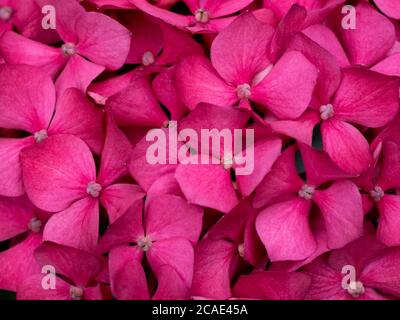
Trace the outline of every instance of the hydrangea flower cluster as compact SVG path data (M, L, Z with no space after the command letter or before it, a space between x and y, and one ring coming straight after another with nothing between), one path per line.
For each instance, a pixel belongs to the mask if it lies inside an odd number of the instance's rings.
M316 299L400 299L400 117L399 113L400 57L400 2L389 0L156 0L0 0L0 290L16 293L16 299L118 300L145 299ZM242 132L240 148L230 153L224 148L234 142L224 138L212 147L212 156L204 152L211 143L198 138L204 128L219 133L223 131ZM169 161L153 163L148 156L155 146L148 133L163 133L168 145L164 155ZM243 164L238 160L254 158L250 173L240 174ZM194 133L198 139L177 139L176 131ZM185 149L185 157L171 161L176 148Z

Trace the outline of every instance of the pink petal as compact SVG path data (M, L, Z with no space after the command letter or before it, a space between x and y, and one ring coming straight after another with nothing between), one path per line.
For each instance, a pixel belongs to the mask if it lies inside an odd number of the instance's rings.
M333 181L338 179L351 177L352 176L344 172L336 166L325 152L315 149L304 144L299 144L299 146L304 164L307 177L307 183L313 186L319 186L329 181Z
M256 230L267 250L270 261L290 260L299 260L304 259L311 255L317 247L309 222L309 213L311 206L310 201L299 198L294 198L291 200L275 204L268 207L262 211L260 213L256 220Z
M21 152L21 159L24 185L28 195L32 202L38 207L46 211L55 212L63 210L69 207L72 203L81 198L88 196L87 191L88 183L96 181L96 170L93 157L88 147L82 140L71 135L55 135L48 138L36 145L25 149Z
M379 211L380 215L378 227L376 236L378 240L385 244L389 246L393 246L400 245L400 236L398 231L400 226L400 196L394 195L385 195L377 204Z
M174 268L168 265L164 265L159 268L158 275L158 281L157 290L153 298L155 300L188 300L190 297L190 287L187 286L182 278Z
M219 164L213 164L179 164L176 170L175 176L186 198L190 203L215 209L220 211L226 213L235 207L238 202L238 199L232 183L229 171Z
M100 260L96 257L86 252L77 249L48 242L44 242L35 252L35 257L40 266L49 265L54 266L56 273L67 277L74 282L75 285L82 287L88 285L101 270Z
M348 67L350 63L346 54L341 44L332 30L326 26L321 24L316 24L310 26L302 31L305 35L314 41L334 56L335 56L341 68Z
M323 122L321 126L321 130L324 149L336 165L345 172L351 174L358 175L366 171L372 162L372 157L368 143L364 136L353 126L345 122L334 119L332 119Z
M77 47L78 52L95 63L103 66L108 69L115 70L120 68L125 62L129 52L130 44L130 32L118 22L107 16L96 12L90 12L81 16L77 19L75 27L77 36L79 41Z
M187 239L193 243L197 242L202 228L203 212L202 208L187 204L187 202L179 197L172 195L162 195L149 201L145 215L145 225L146 235L152 239L157 240L163 240L177 237Z
M271 169L276 160L279 156L281 152L282 145L282 141L279 139L267 139L255 143L254 148L254 160L257 159L254 163L254 170L251 174L247 175L238 175L236 176L238 188L242 194L242 195L247 196L251 194L256 188L266 175ZM237 167L235 165L235 170Z
M234 87L227 85L221 77L216 73L208 59L200 55L192 55L182 60L176 67L175 82L178 94L181 96L182 100L188 107L191 110L195 109L198 104L202 102L222 106L232 106L239 100Z
M99 245L97 250L100 254L108 251L112 248L116 246L134 242L136 242L139 237L144 237L144 231L142 223L143 205L141 201L136 201L127 211L127 212L120 217L114 222L110 225L106 232L100 240Z
M103 129L103 112L92 104L81 91L76 88L67 88L64 92L58 99L55 112L48 131L50 135L55 134L69 134L74 135L80 138L88 144L95 153L100 153L102 149L104 136Z
M195 257L194 272L192 290L192 295L204 297L211 299L226 299L231 297L230 270L232 259L237 249L235 245L225 240L203 240L196 246Z
M392 48L395 40L395 30L393 25L389 19L382 15L371 6L365 2L361 2L356 8L356 29L345 29L338 25L338 32L339 32L352 64L369 66L377 62L384 57L387 52ZM339 25L341 22L342 16L340 14L338 23Z
M269 272L256 271L248 275L241 276L236 283L233 289L233 293L235 297L252 299L273 300L303 300L311 283L310 277L302 273L273 271Z
M336 118L340 120L352 122L373 128L382 126L393 120L399 109L398 99L399 91L399 82L397 78L385 76L362 68L351 68L343 70L341 84L332 103Z
M158 273L162 270L162 266L166 264L171 266L182 278L189 288L192 283L194 254L192 244L188 240L180 238L172 238L170 239L166 239L154 242L152 246L147 253L147 257L150 265L156 276L158 277Z
M43 71L55 78L66 63L67 61L66 57L64 56L59 48L54 48L35 41L31 40L11 31L4 34L0 42L0 48L2 55L7 63L12 64L25 64L27 63L32 66L38 67Z
M61 96L65 90L72 87L77 88L84 93L86 93L86 91L91 82L105 70L105 68L96 64L90 62L78 55L73 55L68 61L65 67L61 73L58 77L56 83L57 95Z
M320 121L320 116L315 112L310 110L307 111L296 120L277 120L270 123L271 127L274 132L286 135L295 138L299 142L307 144L312 145L313 130Z
M146 195L139 186L131 184L114 184L102 190L100 197L101 204L105 207L111 224L124 214L135 202L142 199Z
M274 31L272 27L259 21L250 13L242 15L219 34L213 42L211 49L211 57L212 63L219 74L226 82L237 86L243 84L251 84L255 76L269 65L266 49L272 37ZM258 38L259 33L264 35Z
M362 282L369 287L377 288L379 291L393 295L398 296L400 295L400 275L399 271L400 259L400 252L398 247L393 247L387 249L380 254L367 265L362 272L361 276Z
M142 60L143 56L146 52L150 52L155 57L159 54L163 46L163 38L162 31L159 24L157 23L147 15L139 11L137 11L127 15L122 16L120 21L132 32L132 36L129 53L126 62L128 64L142 64Z
M33 208L29 201L26 197L13 198L5 197L0 197L0 223L1 227L0 234L0 241L4 241L12 238L18 235L23 233L29 229L29 224L31 220L35 215L33 211Z
M391 141L385 141L383 144L383 158L382 165L380 169L379 176L377 183L383 190L386 190L400 186L400 146L395 143ZM371 190L372 188L375 186L371 186Z
M318 72L317 68L306 59L302 53L295 51L288 51L283 56L273 68L269 75L259 84L252 89L252 94L251 99L263 105L273 112L278 118L289 119L294 119L299 117L306 109L309 105L314 88L317 82Z
M266 176L262 182L261 182L256 191L253 202L254 207L259 208L275 202L287 200L294 197L304 184L298 175L295 162L295 149L293 147L285 149L274 164L271 171Z
M56 279L56 288L53 290L45 290L42 285L42 281L45 275L36 273L31 276L24 279L18 287L17 300L72 300L70 292L71 285L66 282L62 279L58 277Z
M388 16L394 19L400 19L400 5L399 3L388 0L375 0L375 3L382 12Z
M162 127L164 123L168 119L151 90L149 82L146 77L140 77L131 81L130 85L123 90L109 98L107 101L107 105L111 110L113 116L117 124L123 126L131 126L136 125L154 127Z
M0 138L0 195L6 196L15 197L23 195L25 191L22 180L22 175L20 159L20 151L27 147L35 143L32 137L28 137L26 138L20 139Z
M0 86L2 89L0 95L0 126L4 128L19 129L32 133L43 129L47 129L54 111L55 103L55 90L54 85L51 79L47 74L36 68L25 65L20 65L16 66L4 64L0 66Z
M4 290L16 291L19 286L24 279L40 271L40 269L34 258L33 253L36 248L42 243L41 234L30 233L27 238L23 241L7 250L0 253L0 288Z
M132 153L132 157L128 164L128 168L131 175L144 190L147 191L153 183L163 175L175 172L177 165L175 164L150 164L147 159L147 155L148 148L155 142L147 141L145 136L136 145ZM166 136L166 140L170 138L167 129L162 129ZM167 151L166 157L168 160L169 154Z
M46 224L43 233L43 237L45 241L51 241L63 245L68 246L89 252L93 252L97 244L98 239L99 219L99 212L98 201L92 198L87 197L76 202L66 209L53 215Z
M103 186L108 186L128 173L127 163L131 156L133 146L127 138L118 127L115 123L111 115L107 115L107 131L103 150L101 160L100 170L98 176L98 182Z
M212 17L220 17L232 14L243 9L251 3L254 1L250 0L213 0L211 1L209 0L204 2L204 8L208 10L211 13Z
M324 103L328 103L338 87L340 83L340 68L335 57L331 55L328 51L323 48L303 34L300 33L295 36L290 44L289 49L296 50L302 53L311 63L315 65L319 72L317 84L315 89L315 93L318 99Z
M149 299L149 295L145 272L140 262L137 258L138 252L137 254L138 249L133 247L119 247L110 251L109 258L110 275L111 283L111 288L114 296L119 300L145 300Z
M319 207L324 218L328 237L328 246L331 248L339 248L356 239L362 235L363 229L363 213L361 196L355 184L347 180L343 180L339 181L336 181L332 186L325 190L316 190L313 196L313 199Z
M189 111L188 110L182 101L175 87L173 82L173 78L175 73L175 68L170 68L158 74L155 78L152 83L152 88L154 93L160 102L170 111L171 115L171 120L177 120L181 118L185 114Z

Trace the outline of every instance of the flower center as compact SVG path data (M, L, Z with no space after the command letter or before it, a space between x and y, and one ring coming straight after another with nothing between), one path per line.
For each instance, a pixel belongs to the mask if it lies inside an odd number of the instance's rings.
M195 18L197 22L204 23L208 23L210 19L210 17L209 12L203 9L198 9L195 14Z
M70 297L74 300L81 300L83 296L83 289L79 287L71 286L69 291L70 293Z
M238 85L236 91L237 91L237 95L239 99L246 99L250 98L251 94L251 86L249 84L245 83L245 84Z
M299 196L307 200L311 200L314 192L315 191L315 187L314 187L306 184L302 186L298 193Z
M61 49L62 53L66 56L71 56L75 54L76 52L76 46L72 43L66 43L62 45Z
M369 191L369 193L372 199L377 202L381 200L383 198L384 194L384 192L382 188L378 186L375 186L374 189Z
M239 254L239 256L243 258L244 256L244 244L242 243L240 244L239 244L237 249Z
M6 21L8 21L11 17L13 13L13 9L11 7L7 6L4 6L0 8L0 19Z
M37 144L38 143L39 143L48 137L48 133L46 129L41 129L43 130L38 131L35 133L34 134L34 138Z
M334 116L333 104L326 104L326 105L322 105L319 110L320 111L320 115L322 120L326 120Z
M97 198L97 196L98 198L102 189L102 186L99 184L95 182L89 182L87 188L87 193L93 197Z
M354 297L355 298L356 298L362 295L365 291L364 287L362 283L363 282L357 281L351 281L347 289L348 293Z
M37 218L35 217L33 218L32 218L28 224L28 229L36 233L40 232L42 226L42 222Z
M145 252L146 252L152 247L152 243L151 239L145 236L139 239L138 239L137 243L140 248Z
M149 66L155 63L155 58L152 52L148 51L144 53L142 57L142 64L145 66Z

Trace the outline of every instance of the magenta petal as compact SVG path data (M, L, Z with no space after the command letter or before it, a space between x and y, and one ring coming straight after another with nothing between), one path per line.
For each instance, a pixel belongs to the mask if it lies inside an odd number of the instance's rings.
M295 149L292 147L286 149L277 160L274 164L271 170L260 184L257 189L254 197L253 204L255 208L260 208L268 204L274 203L274 202L287 200L297 194L297 193L304 184L304 183L297 174L297 171L295 161Z
M180 238L172 238L170 239L166 239L154 242L147 253L147 257L150 265L156 276L162 270L162 266L166 264L175 269L185 282L188 287L192 284L194 252L192 244L188 240Z
M224 81L216 72L207 58L200 55L193 55L186 58L179 63L176 68L175 81L178 94L182 97L183 102L188 106L190 110L195 109L198 104L202 102L223 106L232 106L239 100L234 87L227 85Z
M324 149L337 166L344 171L350 174L358 175L366 171L372 162L372 157L369 145L364 136L353 126L345 122L334 119L332 119L323 122L321 126L321 130Z
M70 292L71 285L62 279L58 277L56 279L56 288L53 290L45 290L42 285L42 281L45 275L37 272L33 275L22 280L17 290L17 300L72 300Z
M304 259L311 255L317 248L316 243L309 224L309 213L311 206L311 202L300 198L293 198L292 200L272 205L263 210L256 219L256 226L257 232L266 248L271 261L292 260L299 260Z
M107 16L96 12L90 12L81 16L76 22L76 32L79 41L77 47L78 52L95 63L103 66L108 69L115 70L120 68L125 62L129 52L130 46L130 32L118 22Z
M213 42L211 49L211 58L213 66L226 82L237 86L243 84L251 84L255 76L269 65L266 49L272 37L274 31L272 27L257 20L253 14L248 13L240 16L231 24L219 34ZM260 38L258 34L264 34Z
M177 120L181 118L185 114L189 111L188 110L182 101L175 87L173 82L173 78L175 73L175 68L171 68L159 73L155 78L152 83L152 88L159 101L170 111L171 115L171 120Z
M186 285L186 283L175 269L169 265L164 265L159 268L157 280L158 280L157 290L153 298L155 300L186 300L190 299L190 287Z
M290 44L289 49L296 50L300 52L312 63L316 66L319 71L318 79L315 91L317 98L324 103L328 103L338 87L340 83L340 68L338 63L334 56L332 56L329 52L307 37L300 33L295 36Z
M378 240L385 244L389 246L393 246L400 245L400 235L398 231L400 226L400 196L394 195L385 195L377 204L379 209L380 217L376 236Z
M56 77L67 61L66 57L63 56L60 48L54 48L26 38L16 33L9 31L3 35L0 41L0 48L2 55L7 63L12 64L25 64L27 63L32 66L38 67L45 72L54 78Z
M278 118L289 119L294 119L299 117L306 109L310 103L313 91L317 82L318 72L317 68L307 60L302 53L295 51L288 51L281 58L262 82L255 86L252 90L252 94L251 99L263 105L273 112Z
M111 224L115 221L127 211L132 205L135 202L142 199L146 195L143 191L139 186L131 184L114 184L102 190L100 197L101 204L105 207Z
M96 170L94 160L89 148L82 140L71 135L55 135L48 138L32 147L26 148L21 152L21 159L24 185L28 195L32 202L38 207L44 210L52 212L60 211L65 209L78 199L88 196L87 191L88 183L96 181Z
M271 169L274 163L280 154L282 146L282 141L279 139L267 139L262 141L255 143L254 148L254 159L258 159L254 163L254 169L252 173L248 175L238 175L236 176L238 188L243 195L246 196L250 195L256 188L265 176ZM239 166L235 166L235 170Z
M181 198L173 195L162 195L149 201L145 215L145 225L146 235L152 239L157 240L162 240L172 238L183 238L195 243L199 238L202 227L203 212L202 208L192 205L187 204L187 202Z
M192 18L191 16L184 16L155 6L151 4L146 0L128 0L132 3L139 9L142 11L171 25L182 28L190 25Z
M13 198L5 197L0 197L0 241L4 241L9 239L22 233L28 230L30 221L34 216L33 208L29 201L26 197Z
M127 138L118 127L115 123L111 115L107 115L107 132L101 159L100 169L97 180L104 187L108 186L112 183L128 173L127 163L131 156L133 146Z
M352 122L373 128L382 126L393 120L398 111L399 107L398 99L399 93L399 82L397 78L383 75L365 69L357 68L352 68L344 69L342 73L342 81L338 90L332 103L336 119Z
M28 137L26 138L20 139L0 138L0 195L12 197L22 196L25 192L22 180L22 175L20 159L20 151L27 147L35 143L32 137Z
M366 286L371 287L378 289L382 292L398 296L400 295L400 275L399 271L400 261L400 252L399 247L393 247L387 249L383 251L366 266L362 272L360 277L363 282Z
M110 251L109 258L109 264L111 284L111 288L114 295L118 300L145 300L149 299L149 295L145 272L138 257L138 249L134 247L118 247Z
M328 237L328 246L331 248L339 248L356 239L362 235L363 229L363 213L361 196L356 185L349 181L344 180L340 181L336 181L332 186L325 190L316 190L313 196L313 199L319 207L324 218Z
M270 123L271 127L274 132L286 135L295 138L299 142L304 143L308 145L312 145L313 130L320 121L320 115L310 109L309 111L307 111L296 120L277 120Z
M90 252L93 252L97 244L98 239L99 217L99 209L97 200L88 197L74 203L73 205L65 210L53 215L46 224L43 233L44 240L49 241L83 250Z
M226 213L235 207L238 202L238 199L232 183L229 171L219 164L179 164L176 170L175 176L186 198L190 203L215 209L220 211Z
M78 55L73 55L68 61L65 67L61 73L58 77L56 83L57 95L61 96L65 90L71 87L80 89L84 94L91 82L105 70L105 68L96 64L90 62Z
M112 248L119 245L123 245L129 243L133 243L137 241L139 237L144 237L144 232L142 223L143 207L143 203L140 201L136 201L127 211L127 212L110 225L106 232L100 240L99 245L97 250L100 254L108 251Z
M4 64L0 66L0 85L1 89L0 98L0 126L4 128L19 129L32 133L43 129L47 129L54 111L55 103L55 88L51 78L47 74L36 68L25 65L19 65L17 66Z
M67 88L64 92L58 99L56 107L56 111L51 122L49 129L49 134L71 134L80 138L88 144L95 153L100 153L102 149L104 136L103 129L103 112L92 104L81 91L76 88Z
M389 190L387 189L395 188L400 186L400 145L397 144L391 141L387 141L383 143L383 159L379 174L379 177L376 184L384 190ZM372 188L375 186L371 186L371 190Z
M75 285L82 287L88 285L101 270L100 260L96 257L86 252L77 249L48 242L44 242L35 252L35 258L41 266L48 265L54 266L56 273L67 277L74 282Z
M251 299L274 300L300 300L304 299L310 285L311 281L310 277L302 273L271 271L269 272L257 271L247 275L241 276L236 283L233 289L233 294L235 297Z
M220 17L232 14L243 9L248 5L254 1L252 0L214 0L210 1L205 1L204 8L208 10L214 18L215 17ZM201 1L195 1L198 3Z
M139 126L162 127L165 121L169 120L161 108L151 89L148 79L145 77L140 77L133 80L128 87L114 95L107 100L107 105L111 110L114 119L118 125L125 126Z
M42 243L42 239L40 234L30 233L27 238L23 241L7 250L0 253L0 288L5 290L16 291L18 287L24 279L36 273L40 272L40 269L34 258L33 253L36 248Z
M352 176L344 172L336 166L325 152L315 149L304 144L299 144L299 146L304 164L307 177L307 183L313 186L319 186L329 181L333 181L339 179L348 178Z
M392 47L395 40L395 30L391 21L381 14L366 2L362 2L355 8L356 12L356 29L345 29L340 26L342 15L339 16L338 26L338 30L341 36L343 42L346 48L352 64L359 65L369 66L379 61Z
M192 290L192 295L213 299L226 299L231 297L230 272L231 263L234 255L237 251L237 246L229 241L223 240L202 240L196 247L195 255L194 272Z
M394 2L389 0L375 0L375 3L382 12L388 16L394 19L400 19L400 5L398 2Z

